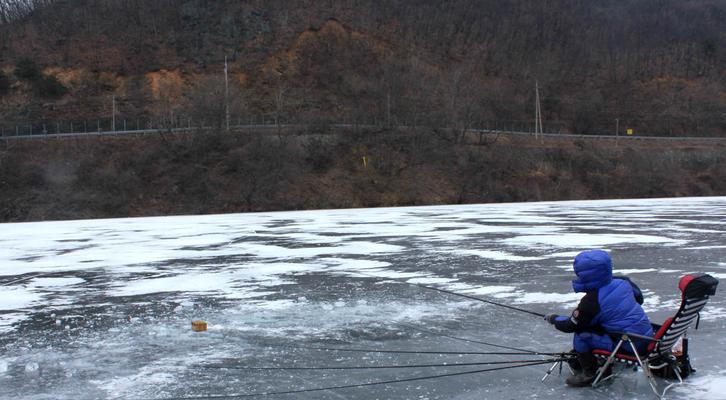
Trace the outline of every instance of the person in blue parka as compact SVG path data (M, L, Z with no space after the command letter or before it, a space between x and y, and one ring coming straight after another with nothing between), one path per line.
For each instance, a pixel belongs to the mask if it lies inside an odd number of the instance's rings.
M588 386L594 381L598 365L597 358L590 352L595 349L613 351L617 341L613 339L608 332L626 332L649 336L653 336L652 326L641 306L643 298L639 288L628 279L623 277L614 277L612 273L612 262L610 256L603 250L590 250L579 253L574 260L574 271L577 277L572 283L574 291L585 294L576 308L569 317L552 314L545 315L545 320L561 331L574 334L573 345L581 368L579 373L565 380L568 385L577 387ZM640 340L635 343L639 353L646 351L648 341ZM623 351L632 352L631 346L622 346Z

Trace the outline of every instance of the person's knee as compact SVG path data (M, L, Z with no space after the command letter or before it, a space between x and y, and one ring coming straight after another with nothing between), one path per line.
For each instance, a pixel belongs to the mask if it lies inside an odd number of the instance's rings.
M579 353L586 353L590 352L593 348L591 342L592 342L592 338L590 334L586 332L581 333L576 333L573 338L573 346L575 351Z
M595 349L601 349L610 351L613 347L613 343L609 336L595 334L591 332L579 332L574 335L573 340L573 346L576 352L581 353L588 353Z

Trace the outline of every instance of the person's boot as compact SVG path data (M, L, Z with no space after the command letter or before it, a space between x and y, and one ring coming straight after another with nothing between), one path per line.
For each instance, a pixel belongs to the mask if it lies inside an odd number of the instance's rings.
M598 362L596 357L590 353L578 353L578 362L582 368L581 372L566 379L566 385L574 387L583 387L590 386L595 379L598 366Z
M569 360L565 361L567 362L569 367L574 374L578 374L582 371L582 367L579 362L577 358L577 352L573 349L567 353L565 354L572 357L567 359Z

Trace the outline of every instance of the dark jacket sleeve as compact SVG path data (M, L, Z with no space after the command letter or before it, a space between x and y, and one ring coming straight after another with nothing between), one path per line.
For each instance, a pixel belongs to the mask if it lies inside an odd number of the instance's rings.
M585 331L592 327L592 321L600 311L598 300L598 291L590 291L583 297L577 307L572 313L570 317L557 317L554 322L555 328L563 332L567 333Z

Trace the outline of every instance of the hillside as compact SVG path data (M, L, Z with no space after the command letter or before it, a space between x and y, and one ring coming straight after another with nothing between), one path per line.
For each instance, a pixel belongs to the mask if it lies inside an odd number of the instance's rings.
M726 2L714 0L501 1L496 0L433 2L353 0L324 2L302 1L42 0L0 1L0 129L2 133L107 130L115 128L155 127L164 132L147 137L79 138L54 141L0 141L0 221L8 221L323 208L605 198L726 195L726 162L722 145L663 142L592 142L588 140L535 140L488 136L482 143L466 134L468 127L531 130L534 124L535 84L539 85L545 132L608 133L633 129L636 135L689 136L726 136ZM271 122L294 124L292 128L261 132L248 128L226 132L227 108L231 125ZM187 134L170 134L166 127L200 127ZM355 129L333 129L331 123L348 123Z
M383 121L431 126L464 127L489 123L531 124L534 113L534 84L539 81L546 130L569 132L615 132L615 120L641 134L726 136L726 30L726 3L715 0L524 1L458 0L449 2L375 1L241 1L106 0L42 1L30 12L0 25L0 119L4 127L77 122L108 123L112 116L114 95L117 120L154 119L168 124L179 119L221 124L224 117L224 58L229 57L231 115L236 121L262 118L301 122L342 121Z
M58 140L6 141L0 151L0 221L17 221L308 209L555 200L726 195L726 154L723 143L683 143L676 145L661 142L572 140L547 138L544 142L505 136L469 137L464 143L452 132L419 128L414 130L332 130L321 126L307 130L287 131L272 135L268 132L240 132L229 134L201 133L97 138L93 137Z

